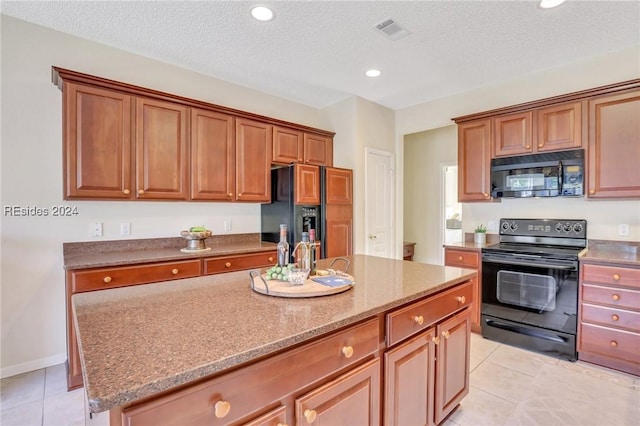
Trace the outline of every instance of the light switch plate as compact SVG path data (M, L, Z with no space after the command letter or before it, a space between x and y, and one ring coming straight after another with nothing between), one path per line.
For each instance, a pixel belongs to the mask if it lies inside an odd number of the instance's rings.
M619 224L618 232L620 236L628 236L629 234L629 225L627 224Z
M123 236L127 236L131 234L131 230L130 228L131 224L127 222L120 224L120 234Z
M103 234L103 227L101 222L98 222L90 224L90 236L95 237L101 237Z

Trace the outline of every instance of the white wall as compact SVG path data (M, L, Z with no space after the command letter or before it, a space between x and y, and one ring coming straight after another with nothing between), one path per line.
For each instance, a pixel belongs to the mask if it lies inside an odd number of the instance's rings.
M612 54L575 63L562 67L524 76L514 80L422 104L396 111L396 152L399 162L406 164L409 160L405 145L405 135L452 125L451 118L539 99L633 79L640 78L640 49L633 48ZM463 203L463 232L472 232L476 225L504 217L561 218L583 218L588 220L588 238L593 239L640 241L640 200L591 201L585 198L567 199L555 199L504 200L500 203ZM630 235L624 238L616 233L618 223L630 224ZM457 136L453 134L441 143L457 145ZM424 221L439 221L439 216L427 216ZM436 161L446 161L449 157L441 153ZM399 199L398 206L407 206L408 200ZM397 232L401 236L404 228L403 224L399 224Z
M62 93L51 83L51 65L57 66L311 126L331 130L323 113L313 108L218 80L190 71L53 31L2 15L1 20L2 83L1 176L2 181L1 258L1 377L62 362L66 359L64 274L62 266L62 242L122 239L118 230L120 222L130 222L132 234L129 238L164 237L178 236L181 229L194 224L205 224L217 234L223 233L222 220L232 220L232 233L260 232L259 204L162 202L62 202ZM14 205L47 208L61 204L77 206L79 214L75 217L11 217L4 215L4 207ZM104 238L89 238L90 222L104 222Z

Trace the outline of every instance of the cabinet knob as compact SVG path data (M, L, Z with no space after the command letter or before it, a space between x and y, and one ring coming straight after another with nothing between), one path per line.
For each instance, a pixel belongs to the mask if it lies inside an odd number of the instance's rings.
M225 267L229 268L230 266L231 268L231 262L226 262L225 265Z
M175 269L172 269L171 273L174 275L177 275L179 271L177 268L173 268Z
M423 316L419 315L418 316L414 316L413 319L414 323L418 325L423 325L424 321L424 320Z
M618 294L614 294L613 293L612 298L614 301L618 301L620 300L620 296Z
M618 345L619 344L615 341L612 341L611 340L610 345L612 348L616 348Z
M269 262L273 262L274 260L274 259L271 255L268 259Z
M109 276L105 276L107 277L104 277L103 281L106 283L110 283L112 280L113 279Z
M231 407L230 403L227 401L221 400L217 402L216 402L215 406L214 406L216 419L217 418L223 418L228 415L229 412Z
M449 331L446 330L442 332L442 336L446 339L447 339L451 336L450 335Z
M459 296L455 298L459 301L457 302L463 303L467 301L467 298L463 296Z
M459 256L458 259L458 261L463 261L463 256Z
M435 345L439 345L440 341L440 337L438 336L436 336L432 338L432 340Z
M531 149L531 145L525 145L526 150L527 149Z
M615 314L614 313L611 317L611 318L613 321L617 321L619 320L619 316Z
M483 192L483 196L486 198L490 197L489 196L489 194L485 192L484 194Z
M231 197L229 198L233 197L233 193L231 192L229 192L228 195L228 197Z
M309 424L313 423L316 419L317 415L317 412L314 410L310 409L306 409L303 414L305 418Z
M242 197L243 193L238 193L238 198Z
M352 357L354 352L353 347L351 346L345 346L342 348L342 352L345 357L346 358L348 359Z
M613 279L616 281L620 280L620 275L618 274L613 274Z
M129 195L130 194L130 190L128 189L124 189L123 192L125 195Z
M277 423L277 426L287 426L287 424L281 423Z
M591 189L590 191L589 189L589 194L592 195L593 195L597 192L593 189Z
M139 189L138 192L139 195L143 195L145 191L143 189Z

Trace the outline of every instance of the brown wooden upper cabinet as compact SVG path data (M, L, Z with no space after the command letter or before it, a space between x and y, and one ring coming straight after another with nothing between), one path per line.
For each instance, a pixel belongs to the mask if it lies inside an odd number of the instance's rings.
M72 83L65 83L63 94L64 116L63 137L64 199L95 198L129 199L132 192L132 112L132 96L123 93Z
M581 117L582 105L580 101L565 104L555 105L538 109L500 116L493 118L494 133L493 148L493 157L500 157L551 151L574 149L582 147Z
M294 198L295 204L306 205L318 205L321 203L320 190L320 167L315 165L303 164L295 164L294 166L295 180L296 181Z
M236 154L235 158L236 184L235 200L240 201L263 202L269 202L271 197L271 175L272 125L258 121L242 118L236 118Z
M282 164L301 163L329 166L333 166L333 141L332 137L302 131L280 126L273 125L273 162Z
M182 105L164 101L142 98L136 98L136 138L135 142L136 150L136 185L135 196L139 199L169 199L184 200L188 199L188 173L189 167L188 144L189 140L187 131L189 108Z
M471 201L491 201L490 188L491 135L491 119L483 119L485 120L472 121L464 123L458 125L458 163L459 167L458 186L458 199L460 202Z
M202 109L192 108L191 113L191 199L199 200L233 201L235 190L235 138L234 117L227 114Z
M589 120L588 153L588 179L587 192L589 198L635 198L640 197L640 90L635 90L624 93L614 94L589 100L588 105Z

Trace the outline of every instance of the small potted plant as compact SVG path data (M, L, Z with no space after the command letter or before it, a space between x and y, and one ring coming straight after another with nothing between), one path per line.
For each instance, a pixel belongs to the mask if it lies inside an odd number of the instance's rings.
M485 244L486 242L486 234L487 230L485 226L481 224L475 228L474 233L474 243L477 244Z

